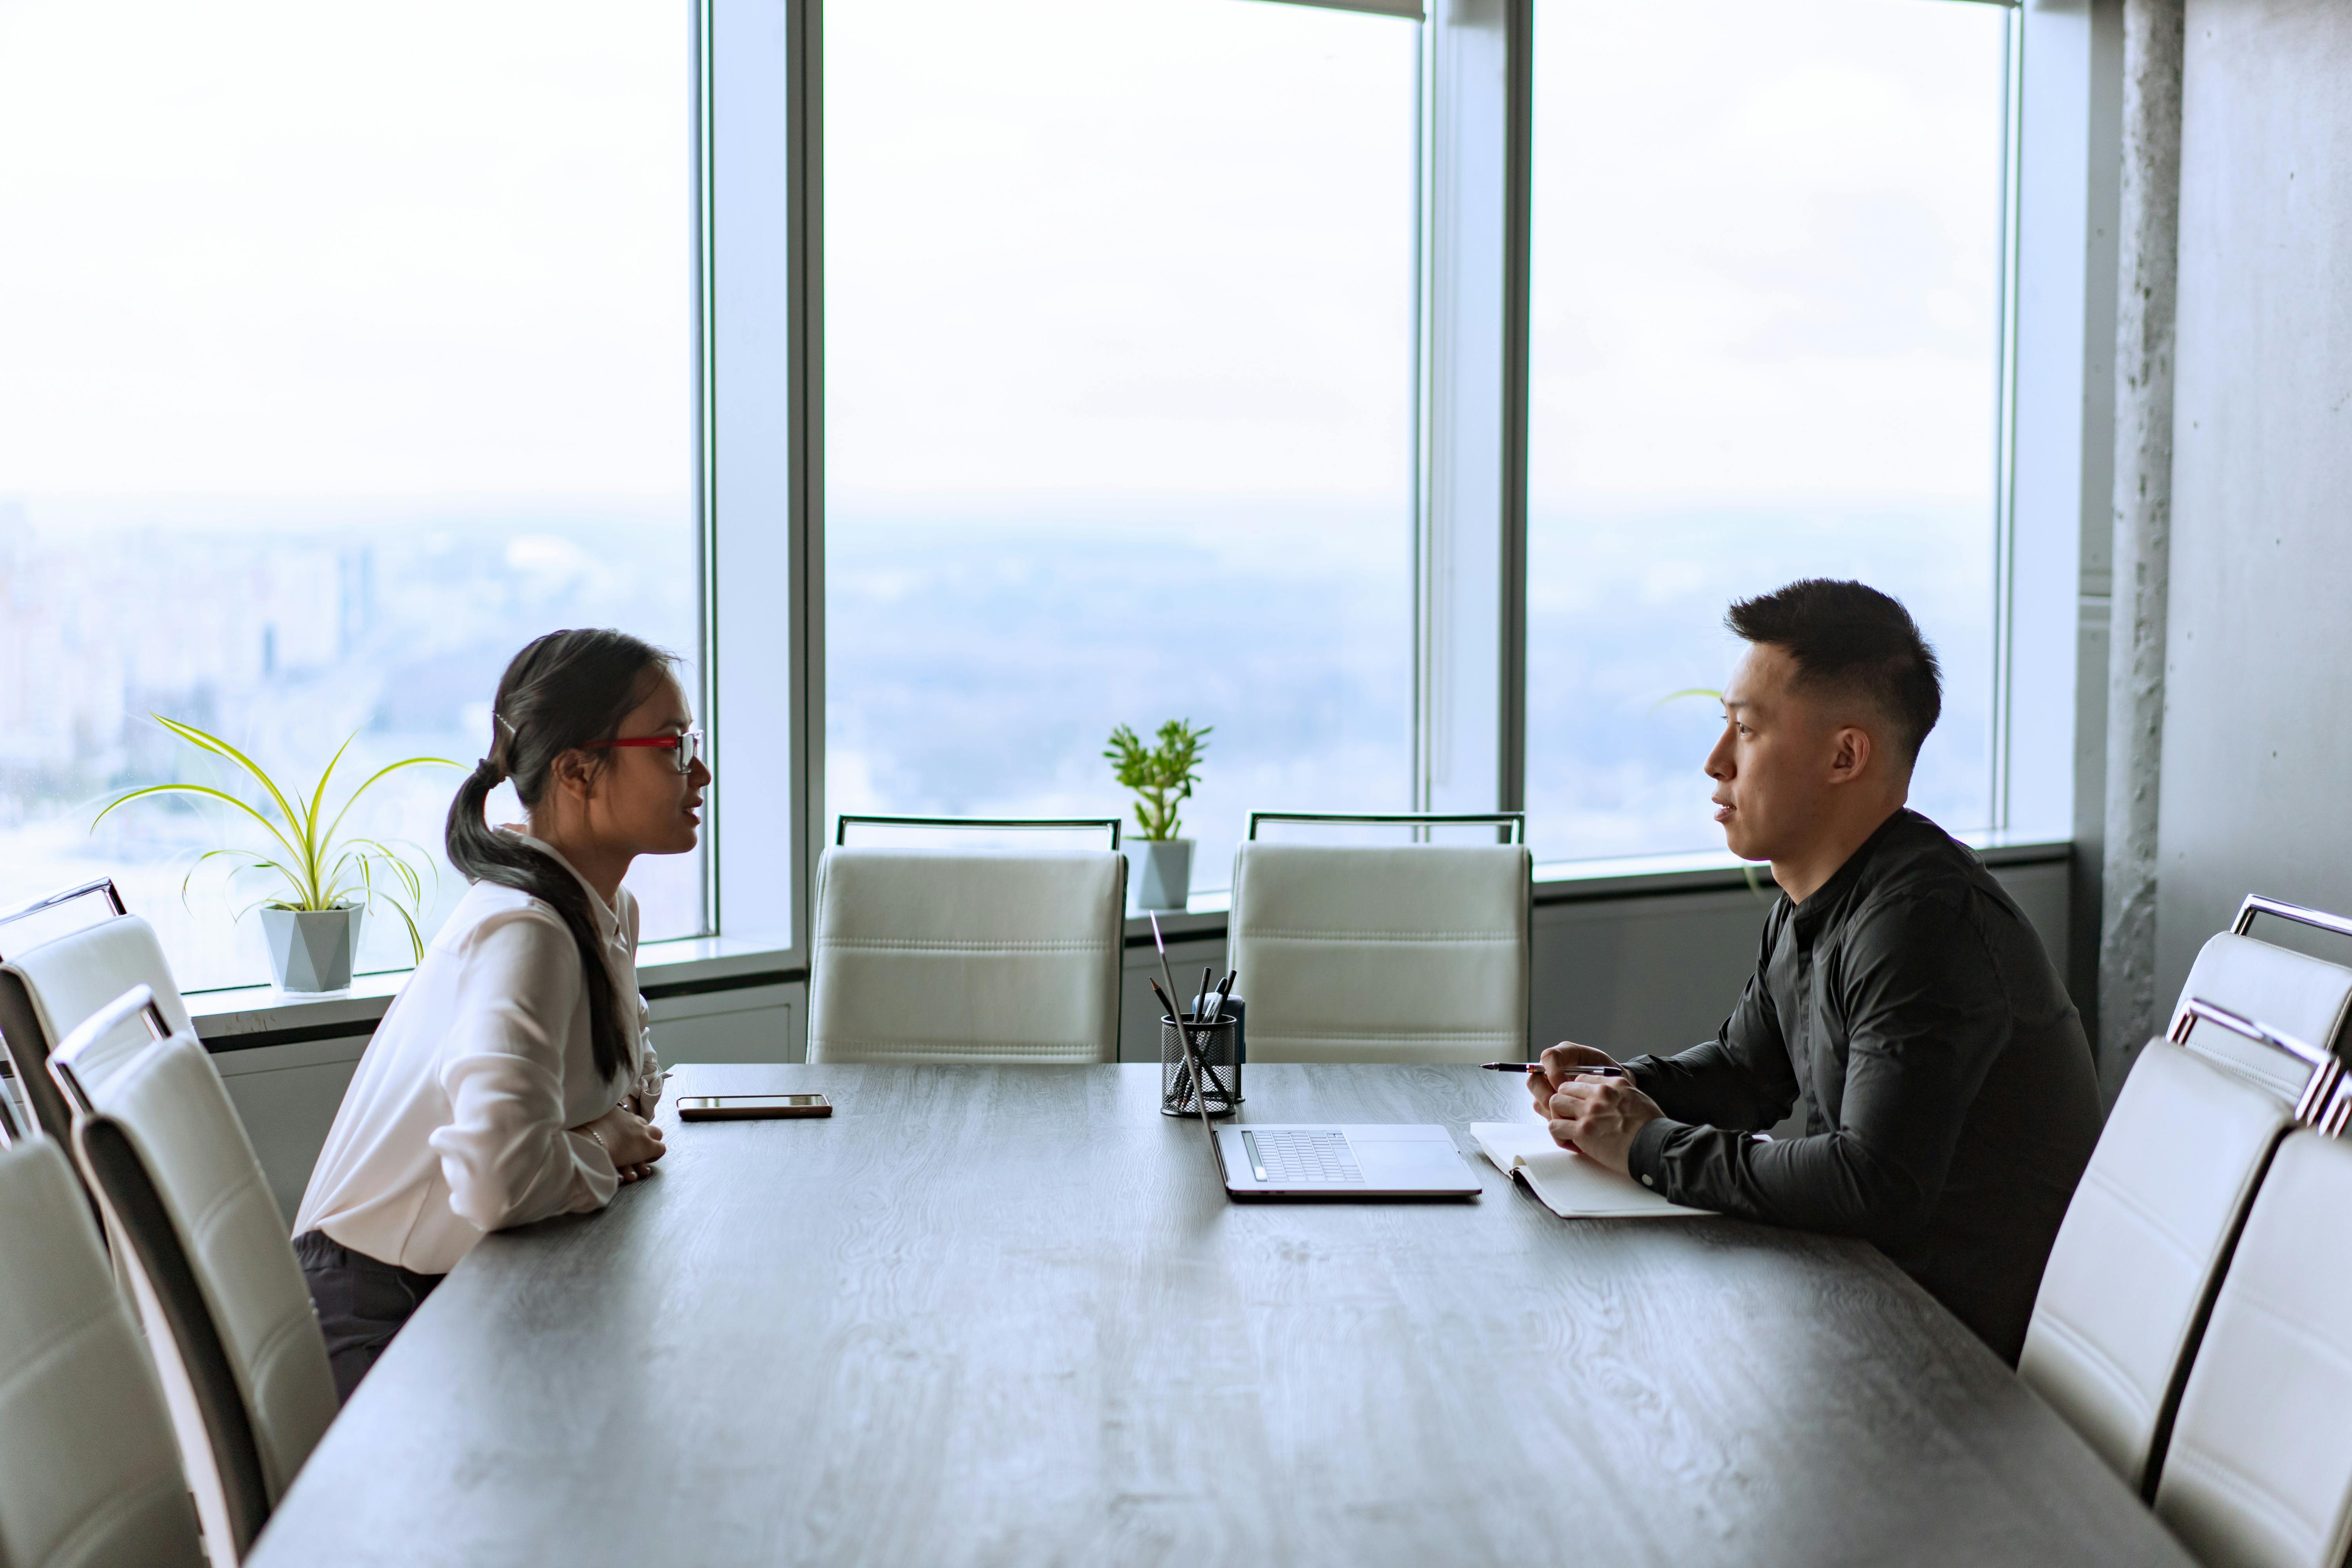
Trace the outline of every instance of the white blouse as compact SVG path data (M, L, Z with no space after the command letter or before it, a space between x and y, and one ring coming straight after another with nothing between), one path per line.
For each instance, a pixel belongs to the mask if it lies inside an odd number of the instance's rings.
M616 1166L597 1141L567 1130L593 1120L633 1093L649 1116L664 1080L651 1045L635 971L638 906L624 887L615 911L589 889L632 1056L616 1079L602 1079L594 1069L583 969L571 931L549 903L487 880L467 892L376 1028L341 1103L294 1223L295 1235L317 1228L352 1251L425 1275L448 1272L488 1231L604 1206L620 1184ZM543 842L518 834L575 875L568 861Z

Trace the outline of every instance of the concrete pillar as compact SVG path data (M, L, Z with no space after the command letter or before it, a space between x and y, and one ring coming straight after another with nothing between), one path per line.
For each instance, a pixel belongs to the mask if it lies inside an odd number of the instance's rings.
M2126 0L2117 338L2112 605L2109 651L2106 791L2099 984L2099 1067L2111 1100L2141 1044L2162 1026L2168 1008L2155 992L2160 768L2163 731L2172 479L2176 289L2178 268L2184 0Z

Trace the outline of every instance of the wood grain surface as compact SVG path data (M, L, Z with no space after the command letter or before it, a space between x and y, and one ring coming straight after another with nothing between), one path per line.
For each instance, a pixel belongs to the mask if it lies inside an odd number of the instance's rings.
M259 1568L324 1564L742 1564L2043 1563L2187 1565L2189 1560L2075 1436L1951 1317L1868 1246L1720 1220L1562 1222L1484 1164L1482 1198L1448 1204L1229 1204L1198 1127L1158 1115L1156 1068L728 1067L681 1068L670 1093L824 1090L838 1107L831 1120L667 1124L669 1158L604 1213L489 1237L427 1301L327 1436L248 1561ZM1517 1114L1517 1080L1464 1068L1252 1067L1245 1121L1444 1121L1468 1150L1467 1123Z

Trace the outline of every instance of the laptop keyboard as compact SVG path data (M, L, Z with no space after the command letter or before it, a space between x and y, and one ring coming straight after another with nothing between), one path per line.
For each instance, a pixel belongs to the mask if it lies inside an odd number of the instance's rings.
M1303 1184L1360 1184L1364 1179L1344 1134L1335 1130L1284 1130L1249 1133L1268 1184L1282 1185Z

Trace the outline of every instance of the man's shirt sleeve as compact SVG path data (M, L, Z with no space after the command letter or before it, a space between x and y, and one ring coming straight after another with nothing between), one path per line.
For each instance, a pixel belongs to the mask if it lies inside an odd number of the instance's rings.
M1625 1064L1635 1085L1672 1118L1724 1128L1762 1131L1779 1123L1795 1103L1800 1090L1764 976L1781 921L1767 921L1757 964L1735 1007L1716 1038L1670 1057L1643 1056Z
M1939 1197L1967 1110L2011 1032L2011 1005L1998 969L1977 923L1951 901L1930 895L1901 898L1865 914L1846 944L1839 992L1847 1014L1847 1058L1839 1127L1829 1133L1763 1142L1711 1117L1687 1114L1654 1094L1669 1115L1637 1133L1628 1162L1635 1177L1676 1202L1782 1225L1880 1239L1895 1237L1927 1219Z

